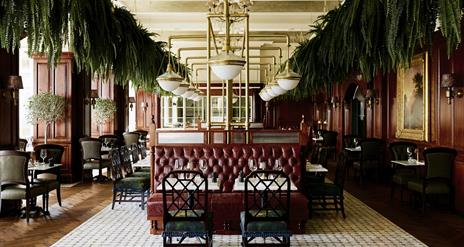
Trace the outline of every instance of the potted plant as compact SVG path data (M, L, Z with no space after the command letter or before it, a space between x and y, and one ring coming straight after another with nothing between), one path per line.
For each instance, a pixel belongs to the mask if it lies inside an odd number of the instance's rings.
M31 123L36 124L41 122L45 123L44 139L44 143L47 144L47 134L48 126L52 123L62 118L65 110L65 98L62 96L55 95L49 92L43 92L32 96L29 98L27 108L29 113L28 117Z
M114 113L115 113L117 109L116 105L114 101L110 99L96 99L94 112L97 124L98 124L99 128L99 134L102 135L102 125L106 122L110 120L114 117Z

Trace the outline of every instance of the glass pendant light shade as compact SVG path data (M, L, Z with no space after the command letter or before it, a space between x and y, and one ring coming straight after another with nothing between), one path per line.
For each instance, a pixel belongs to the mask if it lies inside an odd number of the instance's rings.
M173 71L172 66L171 64L168 64L166 72L158 77L157 80L160 86L163 90L171 92L179 87L183 79L183 78Z
M187 92L188 88L189 88L189 84L185 81L183 81L179 86L179 87L172 91L172 93L178 96L180 96Z
M224 52L217 56L210 59L209 63L211 67L214 74L223 80L231 80L235 78L241 71L245 63L246 63L244 59L235 55Z
M263 91L262 90L259 94L260 98L264 101L268 101L271 100L271 97L268 96L267 93L266 93Z
M195 89L191 87L189 87L186 92L181 96L188 99L194 94Z
M284 89L279 86L278 83L274 82L269 85L269 86L274 94L278 95L282 95L286 93L288 91Z
M276 76L276 79L278 84L282 89L289 90L296 88L301 78L301 76L290 69L290 64L288 61L285 70L281 73Z
M274 93L269 85L267 85L264 89L267 94L268 95L272 98L277 97L275 96L279 96L278 95Z

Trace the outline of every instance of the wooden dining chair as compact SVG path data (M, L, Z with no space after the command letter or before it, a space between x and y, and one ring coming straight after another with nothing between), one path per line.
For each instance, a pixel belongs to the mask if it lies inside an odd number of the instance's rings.
M45 172L36 171L34 181L36 181L45 184L47 188L47 201L48 199L48 195L50 191L56 190L56 194L59 206L62 206L61 197L61 176L60 167L56 167ZM56 144L41 144L34 147L35 159L38 160L40 159L40 154L42 150L46 150L47 154L46 163L50 163L61 164L62 158L64 151L64 147L60 145Z

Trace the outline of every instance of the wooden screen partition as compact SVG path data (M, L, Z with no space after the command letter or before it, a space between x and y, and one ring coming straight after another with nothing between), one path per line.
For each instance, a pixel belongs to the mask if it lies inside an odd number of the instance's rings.
M63 53L60 59L53 68L48 65L48 58L44 56L33 56L33 73L34 93L43 92L51 92L57 95L64 96L66 103L64 117L48 127L47 142L64 146L65 150L61 162L63 165L61 168L62 179L65 181L73 181L80 180L82 170L80 162L80 149L77 141L79 137L84 135L84 118L85 113L84 100L86 88L90 82L84 72L78 75L73 74L73 57L72 53ZM44 124L37 124L34 129L34 145L44 143Z
M235 130L231 131L219 130L214 130L206 131L208 130L178 129L158 129L156 132L155 145L195 145L216 144L247 144L247 135L249 136L248 140L248 144L274 144L278 143L285 144L304 144L301 142L302 138L299 130Z

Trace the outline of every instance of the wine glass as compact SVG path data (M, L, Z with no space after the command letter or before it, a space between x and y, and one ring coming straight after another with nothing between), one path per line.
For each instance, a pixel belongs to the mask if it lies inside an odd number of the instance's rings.
M181 170L182 168L182 167L178 159L175 160L175 165L174 166L175 170Z
M359 143L359 142L358 138L354 138L353 141L354 147L358 147Z
M45 149L41 149L40 154L41 160L42 158L42 163L45 163L45 159L47 158L47 150Z
M408 161L411 161L413 159L414 151L415 151L414 147L410 146L408 146L406 150L408 155Z
M200 159L199 162L199 166L203 174L205 174L208 168L207 164L206 166L206 161L202 159Z
M256 171L258 167L257 166L255 160L251 159L249 159L248 162L249 169L252 171Z
M275 160L274 170L281 171L282 171L282 168L281 161L278 159Z

